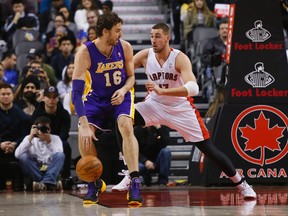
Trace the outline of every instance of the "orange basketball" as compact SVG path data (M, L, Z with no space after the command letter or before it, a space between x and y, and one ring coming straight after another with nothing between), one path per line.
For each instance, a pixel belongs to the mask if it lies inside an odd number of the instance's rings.
M76 170L78 177L84 181L89 182L91 182L96 180L100 178L103 169L101 161L96 157L91 155L87 155L87 156L82 157L78 162L76 166Z

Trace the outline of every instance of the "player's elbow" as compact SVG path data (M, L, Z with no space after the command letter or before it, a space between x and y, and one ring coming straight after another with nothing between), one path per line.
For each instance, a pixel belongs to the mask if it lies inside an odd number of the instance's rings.
M184 86L186 89L188 93L187 97L188 96L197 96L199 92L199 87L197 83L193 81L189 81L185 83Z

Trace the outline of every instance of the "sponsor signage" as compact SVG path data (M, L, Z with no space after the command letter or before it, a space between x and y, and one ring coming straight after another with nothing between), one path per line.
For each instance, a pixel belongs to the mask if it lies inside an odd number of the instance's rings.
M252 183L287 183L287 179L288 169L287 165L288 161L288 107L284 105L251 105L234 105L228 104L221 107L219 121L215 124L216 130L212 139L215 145L232 160L234 165L241 175L246 178ZM213 164L206 160L207 176L208 184L231 183L230 179Z
M229 19L230 41L226 58L230 62L227 95L227 103L232 104L264 104L274 103L279 104L288 102L288 89L287 80L288 70L281 15L279 6L280 2L277 0L237 0L235 8L231 6ZM232 36L230 31L233 31Z

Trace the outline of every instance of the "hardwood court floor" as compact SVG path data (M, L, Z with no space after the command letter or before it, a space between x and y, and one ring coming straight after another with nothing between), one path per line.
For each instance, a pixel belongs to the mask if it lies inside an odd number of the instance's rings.
M155 186L142 189L143 201L143 206L138 208L129 207L125 199L126 193L119 193L111 192L111 187L108 187L106 191L101 195L99 204L86 207L82 205L81 197L86 192L85 190L75 191L67 191L54 193L50 192L41 193L39 192L8 192L4 191L0 192L0 216L51 216L79 216L83 215L88 216L148 216L165 216L199 216L214 215L218 216L231 215L239 215L243 216L250 215L259 215L263 216L274 215L280 216L284 215L288 215L288 186L255 186L254 188L257 193L257 199L245 201L240 195L234 187L197 187L193 186L161 187Z

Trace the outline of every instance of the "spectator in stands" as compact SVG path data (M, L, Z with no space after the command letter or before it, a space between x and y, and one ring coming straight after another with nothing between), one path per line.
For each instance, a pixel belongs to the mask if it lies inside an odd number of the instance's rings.
M113 2L111 0L107 0L103 2L102 5L102 10L104 14L107 13L111 13L113 10Z
M139 169L140 175L142 175L144 179L144 182L148 187L151 183L151 173L158 173L158 184L163 185L167 185L168 181L168 178L170 174L171 158L171 153L167 146L170 142L169 137L169 128L160 125L157 125L144 128L140 126L135 127L134 132L139 144Z
M31 13L26 13L25 10L25 6L22 0L13 0L12 3L13 14L9 16L6 20L4 27L6 41L8 42L8 47L12 47L12 39L13 35L16 30L17 29L21 29L25 30L30 29L34 30L39 31L39 22L38 18L35 14Z
M16 98L15 99L14 103L27 114L27 115L32 116L32 115L39 103L37 100L37 95L39 96L40 83L37 77L33 75L27 76L29 77L24 78L21 84L20 91Z
M32 178L33 180L33 191L56 191L56 189L62 189L62 184L61 180L57 186L58 181L57 179L62 169L65 157L63 151L63 147L62 142L59 136L51 134L51 122L49 118L44 116L39 116L35 121L30 130L30 134L26 136L17 148L15 152L15 156L19 159L21 168L24 174Z
M223 18L220 20L219 29L219 36L216 37L209 40L203 49L203 52L201 60L203 64L204 72L206 83L209 81L215 83L211 85L204 85L206 86L203 90L203 96L209 101L211 96L215 93L214 92L213 86L218 86L220 83L223 73L225 73L226 66L225 61L225 57L226 49L228 34L228 18ZM212 75L212 67L214 72ZM215 81L213 78L214 75ZM221 81L224 82L224 80ZM216 81L216 83L213 82Z
M43 69L47 74L49 79L49 83L52 85L56 85L57 81L53 67L48 64L44 62L43 53L42 51L32 48L29 51L28 56L27 54L28 61L27 65L30 65L33 61L37 61L41 63L41 66ZM23 71L22 74L23 76Z
M70 63L74 61L74 57L73 46L71 38L67 36L64 36L59 39L59 48L60 52L51 58L51 65L53 68L55 72L56 76L58 80L62 80L62 72L64 67Z
M103 12L97 6L94 0L81 0L81 1L78 8L75 13L74 17L74 21L77 26L78 31L88 32L87 31L87 30L89 26L87 19L86 20L87 15L87 11L90 10L95 10L99 12L99 14L102 14Z
M62 80L60 80L57 84L57 88L59 92L59 96L62 102L63 106L69 113L69 114L73 113L73 108L71 111L71 104L72 106L71 99L72 81L72 76L74 68L74 64L73 62L64 67L62 75Z
M4 75L3 80L4 82L9 84L13 87L17 85L18 83L19 74L17 70L15 68L17 60L17 57L15 53L11 51L9 51L4 54L2 62L1 62L4 67Z
M134 127L134 133L137 140L139 144L139 170L140 174L143 178L145 185L150 186L152 178L151 175L153 173L158 173L158 180L157 184L164 185L168 185L168 178L170 174L171 158L171 152L167 147L170 143L169 132L169 128L165 126L156 125L143 128L142 126L138 126ZM127 171L122 171L125 175L124 179L117 185L116 185L111 189L118 191L128 190L128 185L130 181L129 174Z
M26 115L18 106L13 103L13 90L9 84L3 83L0 86L0 190L5 188L5 179L13 179L13 190L23 190L23 177L17 160L14 155L15 149L29 132L27 129L27 125L29 125L29 121Z
M184 20L183 25L184 29L183 36L185 40L192 41L193 39L193 30L198 26L215 27L216 29L216 18L213 12L211 12L207 6L206 1L207 0L193 0L189 8L187 15Z
M86 17L87 19L88 24L89 28L91 26L97 26L97 22L98 20L99 14L98 10L88 10L87 13Z
M64 5L64 0L51 0L51 5L48 7L44 7L43 9L41 2L45 3L41 0L40 5L40 13L39 17L40 23L40 31L42 34L47 32L47 27L49 23L51 20L55 20L56 15L57 15L60 8L60 7Z
M59 100L59 94L57 88L52 85L44 90L44 98L32 115L32 122L39 116L44 116L48 117L51 121L51 134L58 135L61 139L63 144L63 148L65 156L65 159L62 173L61 174L63 182L70 177L71 148L68 141L70 128L71 120L70 114L63 107L63 106ZM65 184L64 187L65 189Z
M69 8L68 10L67 6L64 5L59 8L59 14L62 14L65 19L64 21L64 25L71 31L75 34L73 35L76 36L78 29L77 31L77 27L75 23L73 22L72 21L70 15ZM54 22L55 21L51 20L48 25L46 32L52 31L54 27Z
M92 41L96 39L97 37L97 32L96 34L97 30L96 32L96 26L90 26L88 29L88 41Z
M65 19L65 23L64 23L67 28L73 32L75 36L76 36L76 35L78 31L76 24L74 22L70 12L68 8L69 7L63 6L61 7L60 7L59 11L60 15L62 13L64 15Z

